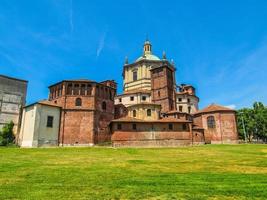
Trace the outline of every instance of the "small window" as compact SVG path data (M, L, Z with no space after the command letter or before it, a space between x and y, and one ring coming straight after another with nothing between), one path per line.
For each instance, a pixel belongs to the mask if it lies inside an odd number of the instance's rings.
M182 112L183 110L183 106L179 106L179 112Z
M106 101L102 102L102 110L106 110L106 102L104 102Z
M187 128L186 124L183 124L182 127L184 131L188 129Z
M207 124L208 128L215 128L215 121L214 116L209 116L207 119Z
M119 102L122 102L122 100L123 99L119 98Z
M67 95L72 95L72 84L68 84L67 87Z
M81 98L77 98L75 102L75 106L82 106L82 102Z
M173 130L173 124L169 124L169 130Z
M158 97L160 97L161 93L160 95L160 91L158 91Z
M182 98L178 98L178 101L181 102L182 102Z
M47 116L47 127L48 127L52 128L53 126L53 116Z
M151 109L147 109L147 116L151 116Z
M136 117L136 110L133 110L133 117Z
M188 106L188 113L191 113L191 106Z
M75 84L74 86L74 90L73 94L75 95L79 95L79 92L80 88L79 84Z
M133 130L136 130L137 128L136 124L133 124L132 126Z
M187 102L190 103L190 99L188 97Z
M113 100L113 96L111 90L109 90L109 99L112 100Z
M130 99L130 101L134 101L134 96L131 96Z
M122 129L122 125L121 124L117 124L117 130L121 130Z
M136 81L137 79L137 71L134 71L133 74L133 81Z
M80 95L85 95L85 89L86 87L85 86L87 85L83 84L82 83L81 88Z
M87 95L91 95L92 93L92 86L93 85L89 84L87 86Z
M146 101L146 96L142 96L142 101Z

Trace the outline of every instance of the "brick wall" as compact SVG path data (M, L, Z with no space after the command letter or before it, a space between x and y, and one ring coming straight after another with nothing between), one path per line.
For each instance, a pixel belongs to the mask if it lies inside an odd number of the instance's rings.
M111 137L109 129L109 122L114 119L114 97L116 93L115 85L110 86L111 81L103 82L103 84L89 81L64 81L50 87L49 100L61 106L62 106L61 125L59 137L59 143L66 145L91 145L103 142L110 141ZM77 105L77 101L81 102Z
M189 124L186 124L186 130L183 129L183 125L180 123L172 123L173 125L172 131L168 128L170 123L154 123L148 122L136 123L136 130L133 130L133 123L129 122L122 123L116 122L117 123L112 122L112 142L114 146L169 146L188 145L192 144L192 134L190 130ZM118 130L117 125L121 123L121 130Z

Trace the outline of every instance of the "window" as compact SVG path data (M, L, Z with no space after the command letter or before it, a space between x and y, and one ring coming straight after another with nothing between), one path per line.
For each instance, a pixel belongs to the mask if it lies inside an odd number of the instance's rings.
M160 91L158 91L158 97L160 97Z
M133 110L133 117L136 117L136 110Z
M81 89L80 93L81 95L85 95L85 84L83 84L81 85Z
M187 128L186 124L183 124L182 127L184 131L188 129Z
M188 113L191 113L191 106L188 106Z
M207 118L207 124L208 128L215 128L215 121L214 116L210 116L208 117Z
M53 116L47 116L47 127L48 127L52 128L53 126Z
M91 95L92 91L92 86L93 85L89 84L87 86L87 95Z
M134 71L133 74L133 81L136 81L137 79L137 71Z
M117 124L117 130L121 130L122 128L121 124Z
M75 84L74 87L74 95L79 95L79 91L80 87L79 89L79 84Z
M178 98L178 101L181 102L182 102L182 98Z
M67 87L67 95L72 95L72 84L68 84Z
M179 106L179 112L182 112L183 110L183 106Z
M147 109L147 116L151 116L151 109Z
M109 90L109 99L112 100L113 100L113 96L111 90Z
M106 110L106 102L104 102L106 101L102 102L102 110Z
M187 102L190 103L190 99L188 97Z
M142 101L146 101L146 96L142 96Z
M173 124L169 124L169 130L173 130Z
M136 130L137 128L136 124L133 124L132 126L133 130Z
M123 99L119 98L119 102L122 102L122 100Z
M77 98L75 102L75 106L82 106L82 102L81 98Z
M130 101L134 101L134 96L131 96L130 99Z

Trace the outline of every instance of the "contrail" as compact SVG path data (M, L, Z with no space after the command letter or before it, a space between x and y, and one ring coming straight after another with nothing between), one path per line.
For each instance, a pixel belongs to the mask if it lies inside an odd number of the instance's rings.
M72 33L74 28L73 23L73 4L72 0L70 0L70 23L71 35Z

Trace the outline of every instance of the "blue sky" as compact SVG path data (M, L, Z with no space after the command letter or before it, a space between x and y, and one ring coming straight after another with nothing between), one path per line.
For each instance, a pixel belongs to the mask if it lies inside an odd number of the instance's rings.
M48 85L64 79L88 78L98 81L109 79L115 79L119 85L119 94L122 89L122 68L125 56L129 56L129 63L141 55L143 43L147 34L153 46L153 53L161 57L162 51L166 51L168 59L174 59L177 70L176 75L177 83L186 83L195 85L201 108L211 103L234 106L238 108L249 106L255 101L261 101L267 104L267 0L226 0L222 1L190 0L179 1L131 0L110 1L64 0L1 0L0 9L0 74L29 80L27 104L48 97Z

